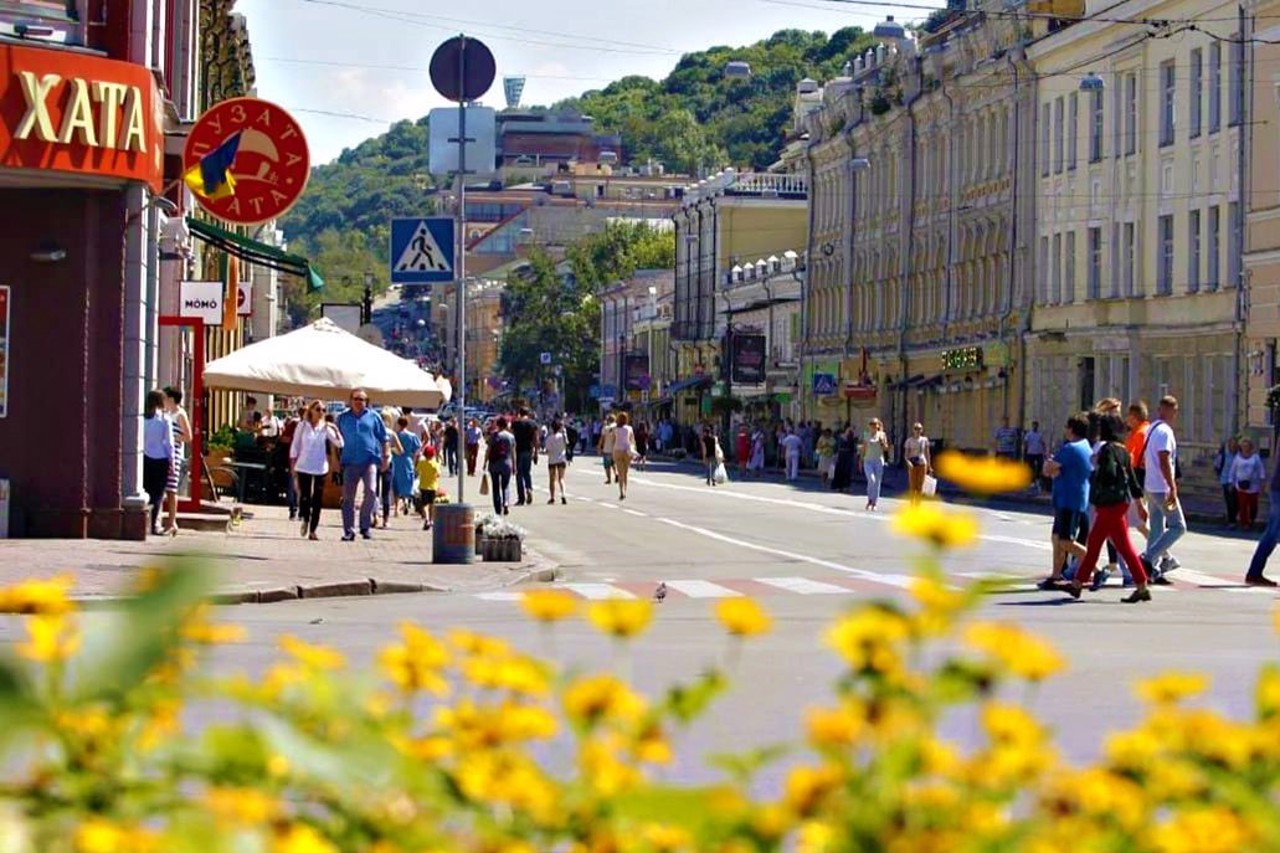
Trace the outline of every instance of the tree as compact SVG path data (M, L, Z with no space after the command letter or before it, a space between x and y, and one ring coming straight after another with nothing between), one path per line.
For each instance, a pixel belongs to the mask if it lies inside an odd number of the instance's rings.
M325 279L325 287L320 291L308 292L304 281L292 276L286 278L283 287L288 315L293 326L300 326L318 318L320 303L358 304L363 300L365 272L374 273L373 290L375 296L384 292L389 282L386 262L382 252L373 250L369 239L361 231L327 229L311 240L299 240L290 245L290 251L308 258Z

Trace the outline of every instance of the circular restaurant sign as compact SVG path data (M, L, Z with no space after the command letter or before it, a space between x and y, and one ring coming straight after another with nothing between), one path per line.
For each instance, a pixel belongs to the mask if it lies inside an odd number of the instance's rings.
M227 100L214 105L199 118L186 140L183 157L183 174L200 167L203 159L217 152L239 136L229 171L235 187L228 193L212 193L213 198L195 192L196 200L208 213L229 223L240 225L260 225L281 216L297 202L306 186L310 170L309 153L303 129L288 112L273 103L256 98L246 97Z

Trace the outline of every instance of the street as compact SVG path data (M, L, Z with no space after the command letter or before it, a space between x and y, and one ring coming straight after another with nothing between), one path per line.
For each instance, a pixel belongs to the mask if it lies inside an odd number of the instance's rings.
M714 712L685 735L673 778L692 781L713 777L706 755L797 738L804 709L826 699L840 667L821 639L825 626L850 602L902 594L920 545L894 535L886 524L899 502L883 498L881 513L861 512L863 498L794 488L778 482L731 483L711 490L694 469L663 464L634 474L628 499L619 503L615 487L605 487L597 459L580 457L569 474L570 504L549 506L541 480L531 507L512 507L511 520L529 529L531 544L562 565L561 586L588 600L618 595L649 596L660 580L670 591L648 632L634 645L630 661L637 684L649 692L691 675L724 654L728 639L710 611L717 597L755 596L777 619L773 633L749 641L730 690L714 707ZM1239 585L1253 541L1191 532L1176 549L1185 568L1174 573L1175 587L1155 588L1155 602L1138 606L1120 605L1117 585L1073 603L1062 594L1036 591L1030 583L1048 571L1048 518L1015 512L980 510L984 531L976 547L946 556L945 572L957 582L992 574L1023 578L1010 592L988 597L977 617L1018 621L1050 638L1069 659L1068 672L1047 682L1032 699L1036 711L1058 730L1064 754L1080 761L1097 754L1105 730L1133 722L1139 707L1127 684L1167 669L1201 670L1214 678L1208 701L1234 715L1248 714L1256 666L1275 657L1274 594ZM548 652L545 638L518 608L522 588L497 591L336 599L226 608L224 616L249 628L248 643L220 650L216 668L259 670L274 656L275 638L283 632L339 647L359 665L390 639L396 623L407 618L435 630L461 626L506 637L529 651ZM554 655L564 663L608 667L614 660L611 644L578 618L557 627ZM975 738L973 722L961 715L947 721L944 733L962 742Z

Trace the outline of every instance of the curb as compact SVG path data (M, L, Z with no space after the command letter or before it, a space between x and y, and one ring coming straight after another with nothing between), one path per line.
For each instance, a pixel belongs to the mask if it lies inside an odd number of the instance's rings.
M249 604L267 604L291 601L328 598L417 593L449 593L448 589L429 584L398 581L380 581L375 578L309 585L292 585L250 590L235 590L215 592L208 598L211 603L221 606ZM84 610L111 609L129 600L129 596L111 595L89 595L85 596L73 596L71 600Z

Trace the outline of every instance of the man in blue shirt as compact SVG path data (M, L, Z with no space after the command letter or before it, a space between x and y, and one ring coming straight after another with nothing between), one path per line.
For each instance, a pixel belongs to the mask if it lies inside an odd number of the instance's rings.
M357 486L363 482L364 495L360 510L360 532L363 538L369 539L377 505L376 486L378 471L386 471L390 463L389 440L383 419L367 407L369 397L365 389L354 389L351 395L349 408L338 416L337 425L344 442L341 457L343 477L343 493L342 514L344 530L343 541L353 541L355 537L355 501Z
M1092 451L1088 440L1089 424L1087 412L1069 417L1066 425L1065 440L1051 461L1046 464L1045 474L1053 478L1052 495L1054 518L1052 533L1053 561L1051 575L1037 585L1042 589L1057 589L1061 583L1064 569L1068 555L1083 559L1089 527L1089 480L1092 469Z

